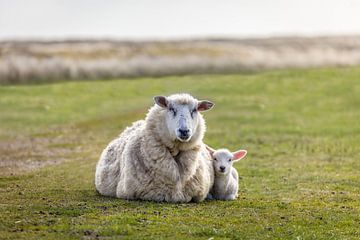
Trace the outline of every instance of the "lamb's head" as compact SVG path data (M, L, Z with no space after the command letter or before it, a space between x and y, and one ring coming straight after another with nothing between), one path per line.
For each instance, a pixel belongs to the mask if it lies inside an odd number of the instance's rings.
M246 150L239 150L235 152L231 152L227 149L221 149L215 150L207 146L207 150L208 150L212 158L215 172L216 175L225 175L229 174L230 171L233 163L234 162L238 161L246 156L247 152Z
M168 97L162 96L157 96L153 98L156 104L165 110L165 120L164 124L169 132L169 136L174 140L178 140L182 142L186 142L190 141L193 135L196 131L199 123L200 114L198 112L204 111L208 110L212 108L214 104L212 102L204 100L200 101L194 98L188 94L176 94Z

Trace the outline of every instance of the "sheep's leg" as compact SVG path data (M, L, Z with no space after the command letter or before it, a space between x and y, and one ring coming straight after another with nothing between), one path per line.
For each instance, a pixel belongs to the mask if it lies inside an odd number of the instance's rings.
M155 171L168 179L173 183L177 184L180 180L180 175L179 168L176 162L170 153L166 153L164 157L159 161L157 162L161 164L157 164L153 166L156 167Z
M143 161L147 168L152 169L156 173L162 176L173 184L175 184L180 181L180 177L179 168L174 158L170 152L168 148L158 142L154 137L150 135L145 137L147 138L142 139L141 148L141 153L143 157L148 159L150 161Z
M185 195L181 186L181 190L180 188L177 188L170 198L167 201L175 203L186 202L190 202L191 200L191 196L190 196L186 194Z
M198 166L198 164L196 164L198 155L198 149L192 149L194 150L190 150L181 152L180 153L176 158L176 161L179 167L179 170L181 174L182 182L185 182L190 179L190 177L194 175Z

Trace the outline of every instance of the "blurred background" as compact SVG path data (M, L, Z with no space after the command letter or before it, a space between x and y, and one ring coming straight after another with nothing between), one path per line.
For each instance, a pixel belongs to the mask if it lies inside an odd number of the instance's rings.
M354 0L137 0L0 0L0 239L224 239L360 239L360 177L360 0ZM166 95L185 91L200 99L212 100L216 105L214 109L203 114L208 124L204 142L215 148L248 149L247 158L234 165L239 172L239 198L232 202L207 201L202 204L173 205L126 201L101 197L94 188L94 170L100 154L107 144L132 122L144 118L156 95Z
M101 79L121 77L179 75L199 73L226 73L245 72L272 69L360 65L360 2L355 0L340 1L334 0L276 0L272 1L256 0L226 0L222 1L206 0L195 1L187 0L181 1L155 0L151 1L137 0L107 1L81 0L70 1L64 0L34 0L30 2L22 0L0 0L0 83L5 84L11 83L46 82L65 80Z

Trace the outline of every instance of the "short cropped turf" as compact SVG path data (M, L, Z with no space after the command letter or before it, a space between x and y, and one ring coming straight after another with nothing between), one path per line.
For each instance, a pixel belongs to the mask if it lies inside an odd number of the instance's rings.
M210 75L112 80L108 81L72 82L25 86L1 86L0 92L0 239L244 239L360 239L360 68L329 68L324 69L274 71L252 74L224 75ZM214 101L216 105L214 109L204 114L207 124L205 142L215 148L224 147L234 150L241 148L248 150L248 156L235 165L241 177L240 181L239 198L234 201L205 201L201 203L174 204L124 200L100 196L94 188L94 176L95 166L102 149L128 125L133 121L144 118L154 95L165 95L179 92L188 92L200 99L208 99Z

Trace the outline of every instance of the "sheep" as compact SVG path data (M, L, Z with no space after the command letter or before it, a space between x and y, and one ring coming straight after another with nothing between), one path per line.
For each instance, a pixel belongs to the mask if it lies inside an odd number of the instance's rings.
M212 158L215 175L214 184L207 198L209 199L228 200L233 200L237 198L238 192L238 173L236 169L232 166L234 162L238 161L246 156L247 152L246 150L239 150L235 152L231 153L228 149L221 149L215 150L207 146L206 146Z
M95 179L95 185L98 192L103 195L131 200L135 199L172 202L199 202L204 200L213 184L214 172L210 156L202 140L206 129L204 120L200 112L207 111L215 105L211 102L206 100L200 101L187 94L176 94L167 97L163 96L154 97L155 104L150 109L145 119L135 122L132 126L125 129L119 137L111 142L103 151L96 168Z

